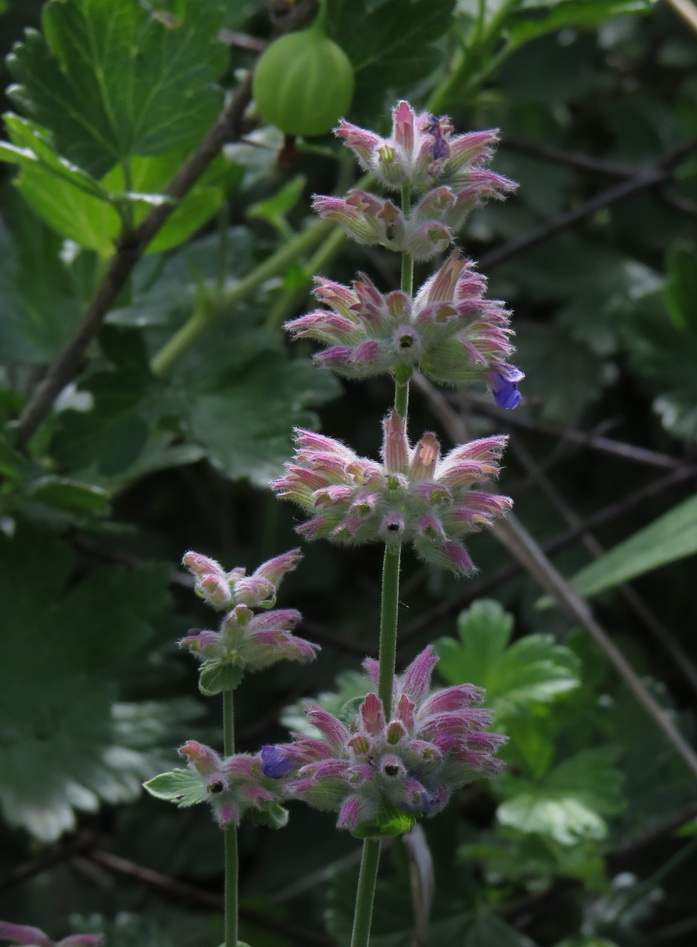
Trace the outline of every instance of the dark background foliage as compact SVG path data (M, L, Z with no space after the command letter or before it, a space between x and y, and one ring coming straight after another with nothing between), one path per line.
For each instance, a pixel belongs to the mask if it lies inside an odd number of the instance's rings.
M0 45L12 55L2 75L7 92L0 258L0 559L3 642L0 670L0 917L43 927L57 938L73 931L105 929L112 945L220 942L221 847L217 830L203 808L180 812L142 794L140 782L176 764L176 747L190 737L220 745L218 702L197 696L195 667L175 646L186 630L212 621L177 565L188 548L249 569L296 544L297 513L274 500L265 486L291 452L291 425L317 427L374 457L390 392L388 381L342 385L310 365L311 347L286 344L280 324L311 306L307 280L318 270L347 283L362 268L385 290L399 284L398 264L389 254L349 244L309 216L310 195L346 189L356 173L331 136L307 141L279 162L284 136L254 119L243 78L272 32L302 25L313 5L202 0L57 0L38 2L0 3ZM411 432L436 429L444 441L502 431L512 435L501 482L531 543L521 553L499 534L472 538L479 575L464 583L405 558L399 665L438 640L443 680L483 683L509 741L507 774L489 784L471 786L423 830L434 861L435 895L425 944L476 947L688 947L694 943L695 804L694 794L695 607L697 378L697 32L670 2L603 0L328 0L328 27L356 68L356 95L349 118L386 133L390 107L399 96L450 115L457 129L499 126L502 140L493 166L521 183L516 196L476 211L460 241L513 310L525 401L515 414L498 411L482 393L414 391ZM303 609L305 635L324 647L313 666L279 666L245 681L238 693L239 748L252 751L297 725L300 698L335 689L350 697L361 658L375 650L381 550L304 546L305 562L283 585L281 605ZM287 830L241 829L244 938L257 947L349 942L359 843L334 831L332 817L293 806ZM375 912L375 947L415 944L410 847L396 840L387 848ZM167 183L202 138L213 160L144 253ZM544 602L552 573L540 551L587 596L606 638L594 637L566 587ZM68 369L59 360L85 309L97 315ZM227 124L218 140L207 134L228 93ZM612 659L612 646L634 671L629 686ZM52 370L62 394L41 399Z

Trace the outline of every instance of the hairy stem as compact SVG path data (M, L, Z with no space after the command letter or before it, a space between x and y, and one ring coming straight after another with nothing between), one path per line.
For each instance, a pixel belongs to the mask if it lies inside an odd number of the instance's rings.
M380 854L380 839L366 839L364 842L361 862L351 943L351 947L368 947L370 935L374 895L376 885Z
M225 877L224 898L224 947L237 947L238 939L238 851L237 828L233 823L224 828L224 873ZM230 690L223 690L223 701L224 756L231 756L234 752L234 692Z

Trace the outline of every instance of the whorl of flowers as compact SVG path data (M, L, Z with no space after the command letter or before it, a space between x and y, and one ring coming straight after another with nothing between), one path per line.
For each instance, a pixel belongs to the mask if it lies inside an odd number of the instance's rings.
M407 101L401 100L392 111L392 135L386 138L352 124L342 119L334 132L354 154L360 166L389 188L400 189L405 184L421 191L429 190L437 183L448 185L457 190L487 188L492 196L500 196L516 188L515 182L483 168L491 159L498 140L498 130L492 129L453 136L453 126L445 115L439 118L428 112L416 113Z
M514 182L483 167L491 158L498 137L495 129L453 136L453 129L447 117L437 118L426 111L417 115L407 102L401 100L393 111L393 133L388 139L342 120L335 131L354 154L361 165L387 187L399 189L406 185L424 193L406 214L393 202L358 189L351 189L344 198L316 194L313 207L320 216L337 220L351 237L362 244L383 246L394 251L407 253L418 261L425 261L446 250L453 242L471 210L491 198L502 199L517 186Z
M501 301L485 299L486 279L456 250L422 287L413 300L401 289L382 295L367 276L360 274L350 287L319 277L314 296L331 308L308 313L287 323L286 327L295 338L309 338L329 346L315 356L315 362L348 378L365 378L404 367L419 368L435 382L448 385L477 381L487 382L500 407L515 408L521 397L516 386L524 374L506 361L514 349L510 341L509 313Z
M264 813L279 807L279 784L263 775L260 757L248 754L238 754L222 758L213 749L196 741L190 740L179 749L179 754L187 759L189 771L196 776L202 790L202 795L209 803L216 820L221 827L231 824L239 825L243 816L249 812Z
M306 539L325 538L343 545L382 541L389 545L409 541L424 562L448 568L460 575L472 572L475 567L460 540L464 535L489 525L509 509L512 501L508 497L472 489L499 473L498 461L506 443L506 436L488 437L458 446L441 459L439 442L434 434L428 433L411 449L406 434L406 422L393 409L384 421L383 464L361 457L337 440L302 429L296 429L296 454L286 466L286 474L271 484L277 495L295 502L313 517L297 529Z
M395 679L393 693L393 716L386 720L382 701L372 692L365 697L352 720L346 723L314 703L306 703L306 717L320 732L319 738L297 735L292 743L262 748L262 772L269 777L284 780L284 792L291 798L300 798L315 807L338 812L337 825L361 837L401 834L420 817L434 815L446 805L452 791L479 777L495 775L503 765L494 755L506 737L483 731L491 722L491 712L472 705L482 702L483 690L468 684L449 687L428 696L432 671L438 659L430 645L411 663L402 676ZM377 662L369 659L364 665L377 685Z
M246 568L237 567L227 573L218 562L204 555L191 551L184 555L182 562L195 578L195 588L196 594L217 610L226 610L234 606L243 605L253 608L270 608L274 606L278 589L285 574L295 569L303 557L299 549L294 549L265 562L250 576L246 576Z
M302 557L297 548L264 563L250 576L246 576L244 567L225 572L216 561L195 552L188 552L182 560L196 578L196 592L216 609L229 609L222 620L219 631L194 629L178 643L203 662L201 684L204 693L214 693L233 685L235 676L224 678L225 670L258 670L283 659L305 662L314 659L319 646L294 635L292 630L302 617L296 609L273 609L278 588L284 575L295 568ZM254 613L253 608L266 609L258 615Z

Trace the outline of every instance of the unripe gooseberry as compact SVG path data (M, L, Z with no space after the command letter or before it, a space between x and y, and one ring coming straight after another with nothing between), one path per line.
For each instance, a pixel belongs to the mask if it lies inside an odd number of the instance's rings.
M348 110L352 99L354 79L352 66L342 49L314 24L310 28L288 34L274 41L260 57L253 78L253 95L258 110L264 120L290 135L315 136L328 133Z

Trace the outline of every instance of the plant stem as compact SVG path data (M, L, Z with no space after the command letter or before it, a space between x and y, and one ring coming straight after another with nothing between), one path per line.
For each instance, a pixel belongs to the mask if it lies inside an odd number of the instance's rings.
M221 312L228 309L258 289L265 281L281 272L299 257L311 250L330 233L332 229L336 226L332 220L324 219L312 223L258 266L218 300L207 307L205 313L197 310L191 316L152 359L150 368L155 375L163 375L186 350L197 335Z
M401 544L394 547L386 546L383 565L379 660L378 696L383 702L386 721L390 719L392 698L392 689L395 667L398 619L399 593L399 580L401 549Z
M382 702L386 721L391 717L398 626L401 543L394 546L385 545L382 578L379 653L378 696ZM380 839L370 838L364 841L354 917L351 947L368 947L373 907L380 855ZM411 367L403 366L395 371L395 409L402 419L407 417ZM411 297L413 291L413 258L406 251L402 256L400 288ZM402 210L405 216L409 213L411 202L411 186L405 183L402 187Z
M224 897L224 947L237 947L238 941L238 851L237 828L233 823L224 828L224 874L225 878ZM223 699L224 757L234 754L234 707L232 690L223 690Z
M365 839L363 846L351 943L350 947L368 947L371 927L373 905L380 855L380 839Z

